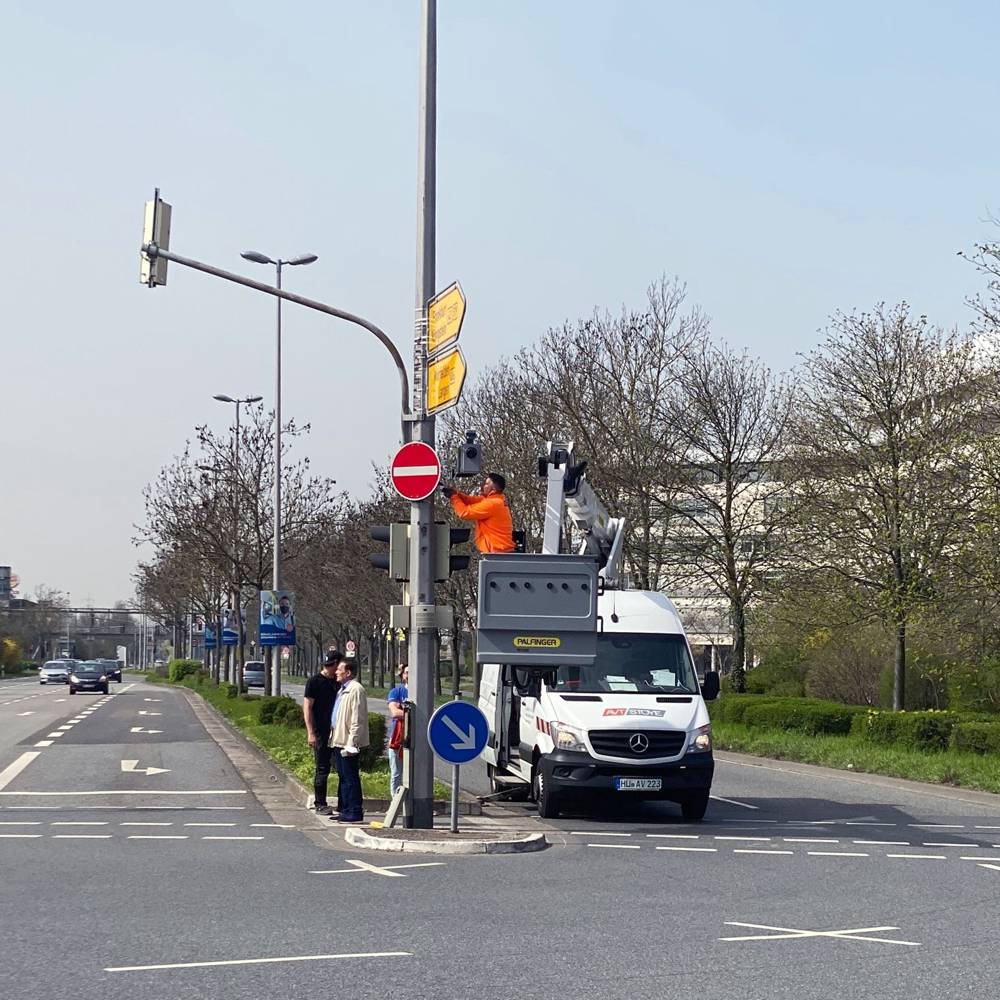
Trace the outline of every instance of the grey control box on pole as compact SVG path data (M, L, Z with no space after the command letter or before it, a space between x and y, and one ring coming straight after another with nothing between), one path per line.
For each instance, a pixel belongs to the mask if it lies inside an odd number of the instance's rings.
M548 669L562 665L589 665L596 659L597 635L598 562L590 556L505 553L484 555L479 562L478 611L476 657L477 663L497 663Z

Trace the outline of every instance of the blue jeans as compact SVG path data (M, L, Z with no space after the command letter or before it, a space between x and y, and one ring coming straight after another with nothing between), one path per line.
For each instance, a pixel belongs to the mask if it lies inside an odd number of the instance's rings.
M402 783L402 751L394 750L390 748L387 752L389 762L390 780L390 798L394 795L396 790Z
M344 755L340 747L334 749L339 779L340 818L352 821L360 821L363 817L363 800L359 764L360 766L359 754Z

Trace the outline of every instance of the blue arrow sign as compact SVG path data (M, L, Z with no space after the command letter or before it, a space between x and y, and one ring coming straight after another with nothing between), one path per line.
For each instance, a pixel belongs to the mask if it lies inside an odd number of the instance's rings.
M437 709L429 721L427 732L428 741L435 754L446 762L457 765L466 763L478 757L486 745L488 737L488 725L486 717L479 708L468 702L457 700L446 704Z

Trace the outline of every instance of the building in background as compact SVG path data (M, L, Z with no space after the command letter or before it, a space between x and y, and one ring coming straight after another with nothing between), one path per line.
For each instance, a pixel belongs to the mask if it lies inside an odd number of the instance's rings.
M6 609L10 607L10 602L12 594L12 584L11 586L12 572L10 566L0 566L0 609Z

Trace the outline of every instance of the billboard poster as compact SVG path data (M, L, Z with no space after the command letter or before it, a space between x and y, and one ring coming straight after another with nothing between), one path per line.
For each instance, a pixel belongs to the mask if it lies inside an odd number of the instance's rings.
M206 650L216 649L215 626L206 624L204 628L203 636L204 640L204 646Z
M260 591L260 646L290 646L295 644L294 599L293 592L283 591Z
M239 613L236 609L230 608L224 608L221 615L222 621L222 644L236 646L239 642Z

